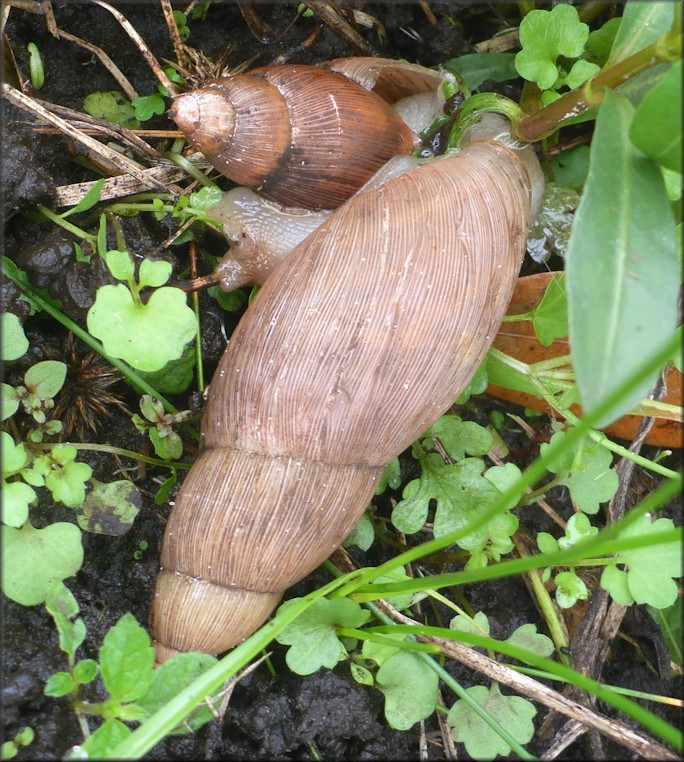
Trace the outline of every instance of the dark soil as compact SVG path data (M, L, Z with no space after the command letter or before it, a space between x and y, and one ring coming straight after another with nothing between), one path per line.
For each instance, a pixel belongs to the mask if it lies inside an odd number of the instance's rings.
M419 759L419 727L403 733L389 728L384 718L382 694L352 681L347 664L302 679L285 668L283 648L274 644L272 660L275 676L263 665L236 687L224 722L206 726L193 736L168 738L147 755L151 759ZM49 207L54 186L96 179L97 175L79 164L63 136L35 132L29 117L5 103L3 107L2 164L5 220L5 252L30 274L32 282L64 300L65 312L82 325L96 289L105 275L77 262L54 229L40 226L29 213L39 202ZM131 530L120 538L84 533L85 562L77 576L66 581L79 603L88 634L80 658L96 658L105 634L126 611L146 623L168 506L157 507L152 500L166 471L131 472L145 503ZM28 725L36 731L36 739L17 759L58 759L83 740L78 723L67 702L43 696L46 678L67 666L51 619L42 607L26 608L5 600L3 612L3 731L6 740ZM517 17L517 8L464 2L429 3L439 22L432 28L417 2L367 5L365 10L385 24L386 39L367 29L363 34L388 57L404 57L428 66L472 50L468 42L487 39ZM70 42L51 37L40 14L13 9L6 31L22 72L28 72L27 42L37 43L48 76L38 98L80 110L87 94L116 89L116 83L93 55ZM347 44L326 28L308 51L301 47L313 27L311 22L300 21L279 42L265 45L254 40L235 3L213 4L205 21L191 22L190 45L216 58L231 44L230 62L237 63L259 53L258 66L284 54L291 62L310 63L355 53ZM126 34L106 10L81 2L57 2L53 4L58 27L102 47L143 95L156 91L157 82ZM516 578L461 591L475 609L486 610L495 626L493 636L505 635L524 622L542 623L521 580ZM46 315L30 317L12 284L4 282L2 308L20 313L32 346L29 355L6 368L8 383L18 383L26 367L45 357L64 358L65 331ZM158 2L117 4L160 60L174 58ZM135 217L122 223L132 254L170 257L177 276L186 267L184 257L156 250L169 233L168 227ZM81 441L105 443L143 452L150 446L118 408L112 407L110 416L98 422L95 433L85 427ZM203 297L203 338L209 378L235 321ZM647 664L623 648L613 654L613 671L628 662L630 684L666 694L675 692L669 681L653 683ZM98 481L119 479L121 464L107 454L81 452L78 458L91 466ZM294 3L254 6L273 31L283 30L292 18ZM51 504L42 490L43 501L31 514L36 527L60 520L73 521L73 510ZM539 452L520 431L506 434L513 458L521 468ZM458 412L465 417L486 422L489 409L505 409L499 402L479 396ZM438 724L433 716L425 723L428 759L445 759ZM321 571L296 586L288 595L301 595L327 580ZM388 556L391 547L354 556L360 565L378 563ZM446 665L466 688L481 681L456 663ZM113 389L133 412L137 412L137 396L121 382ZM583 759L587 752L581 740L564 752L563 759ZM182 410L194 404L187 395L172 401ZM543 752L543 741L535 739L529 746L533 754ZM189 439L184 458L190 462L196 451ZM539 419L540 437L548 436L547 419ZM72 361L72 381L81 373L78 359ZM148 126L168 129L165 118L158 118ZM95 687L86 698L101 700L104 696ZM141 558L134 557L142 541L149 543ZM381 514L390 508L387 497L377 508ZM615 755L625 758L624 750L612 749Z

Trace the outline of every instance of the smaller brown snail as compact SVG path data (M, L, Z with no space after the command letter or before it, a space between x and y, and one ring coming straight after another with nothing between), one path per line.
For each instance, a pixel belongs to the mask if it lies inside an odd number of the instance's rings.
M219 203L210 211L210 215L222 223L224 235L232 244L215 270L220 287L227 292L245 285L263 284L275 267L303 240L330 217L331 212L326 210L315 211L289 207L264 199L248 188L235 188L225 194ZM421 159L411 156L397 156L386 163L356 194L361 194L376 186L431 162L436 159ZM465 143L507 135L507 124L503 118L493 114L487 114L466 132L463 139ZM419 112L420 104L413 104L418 120L431 119L432 103ZM537 190L542 184L537 182L533 187L532 209L536 209L540 201ZM529 165L529 152L519 152L521 161ZM534 173L534 167L530 165L528 171Z
M203 153L215 168L238 184L252 188L268 199L292 206L308 209L334 209L349 198L391 157L411 153L418 141L414 128L424 126L414 120L415 104L406 98L421 96L423 110L426 102L438 109L436 93L442 78L439 73L422 67L383 59L336 59L323 67L291 65L257 68L246 74L224 77L177 98L169 112L194 147ZM404 118L389 104L396 103Z

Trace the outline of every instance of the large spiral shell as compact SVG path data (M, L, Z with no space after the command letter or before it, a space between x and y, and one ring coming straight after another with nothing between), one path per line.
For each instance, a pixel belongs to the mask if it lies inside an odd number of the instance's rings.
M184 483L168 523L151 620L159 661L178 651L222 652L245 639L266 619L288 586L305 576L338 546L366 508L385 465L419 436L449 408L481 362L502 320L525 251L532 181L517 151L487 140L357 195L306 238L269 278L235 330L212 382L202 428L204 450Z

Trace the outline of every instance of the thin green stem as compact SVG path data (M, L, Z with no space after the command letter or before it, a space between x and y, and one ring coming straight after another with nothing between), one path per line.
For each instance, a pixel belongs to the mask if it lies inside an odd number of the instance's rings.
M574 117L593 106L597 106L602 103L606 89L616 88L635 76L660 63L671 63L682 57L682 33L674 35L670 32L651 45L605 69L591 78L583 85L573 90L539 111L513 124L514 134L518 139L531 142L539 140L551 134L566 120Z
M618 694L635 697L640 699L677 707L681 708L682 704L681 700L666 696L621 687L605 683L601 683L604 687ZM568 684L572 683L571 679L552 674L546 671L529 667L525 667L518 664L509 664L501 661L503 667L505 666L518 672L542 679Z
M137 461L141 461L152 465L164 467L171 469L189 470L192 467L188 464L176 461L167 461L138 453L127 449L109 445L89 443L85 443L63 442L62 444L71 446L78 450L89 451L104 452L130 458ZM54 445L54 443L32 443L29 445L30 449L50 450Z
M74 235L79 239L87 241L94 249L96 246L96 237L88 233L60 216L55 214L49 209L41 204L37 204L37 208L46 218Z

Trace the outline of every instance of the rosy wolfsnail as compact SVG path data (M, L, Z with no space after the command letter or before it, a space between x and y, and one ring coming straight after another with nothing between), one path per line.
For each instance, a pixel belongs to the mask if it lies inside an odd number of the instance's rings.
M243 641L268 617L287 588L313 570L340 544L365 510L385 466L449 408L481 362L501 323L525 250L529 217L540 192L540 173L534 154L483 137L456 155L439 159L356 194L302 241L272 273L234 332L212 381L202 425L203 450L183 484L168 522L150 621L159 662L179 651L221 652Z

